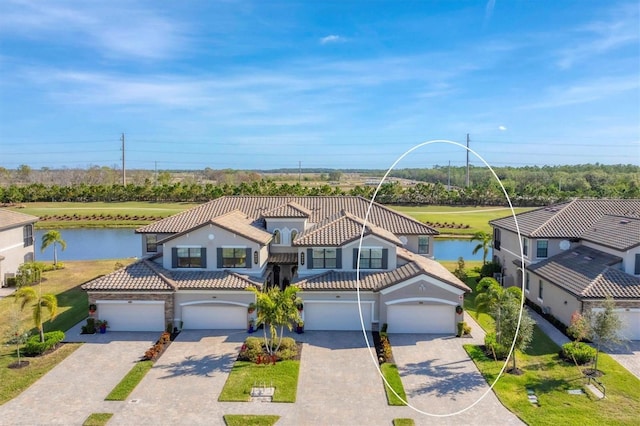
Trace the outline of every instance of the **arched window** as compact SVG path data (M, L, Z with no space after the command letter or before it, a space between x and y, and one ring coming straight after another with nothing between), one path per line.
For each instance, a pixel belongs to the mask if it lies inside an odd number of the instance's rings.
M292 243L294 241L298 234L298 231L295 229L294 228L291 232L290 237L290 242Z
M276 229L273 234L272 244L281 244L281 235L280 231Z

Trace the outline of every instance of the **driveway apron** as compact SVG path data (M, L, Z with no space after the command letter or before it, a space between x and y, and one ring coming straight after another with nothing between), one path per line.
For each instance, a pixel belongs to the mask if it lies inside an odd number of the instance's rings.
M103 400L134 365L153 341L147 333L108 333L104 335L87 336L87 342L17 397L0 406L0 425L67 424L81 424L91 413L109 411L107 407L110 403ZM103 336L110 336L113 340L119 336L125 340L111 341Z

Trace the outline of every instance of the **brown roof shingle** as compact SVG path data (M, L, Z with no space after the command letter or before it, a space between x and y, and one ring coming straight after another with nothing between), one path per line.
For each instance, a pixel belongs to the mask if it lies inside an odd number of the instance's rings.
M109 274L90 281L82 285L82 289L86 291L164 291L173 292L174 288L169 279L158 272L158 267L148 260L141 260Z
M636 218L606 215L596 222L581 235L581 239L621 251L625 251L640 245L640 219Z
M28 224L37 222L39 219L39 217L34 216L17 212L10 210L4 209L0 209L0 230L4 230Z

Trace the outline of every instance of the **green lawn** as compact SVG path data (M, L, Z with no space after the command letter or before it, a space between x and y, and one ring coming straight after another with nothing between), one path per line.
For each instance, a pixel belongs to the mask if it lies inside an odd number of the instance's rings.
M154 220L170 216L199 205L195 203L165 203L143 202L93 202L89 203L71 202L39 202L35 203L24 203L19 207L14 207L10 209L23 213L40 217L58 215L66 215L71 216L76 215L80 217L90 216L111 215L115 218L110 220L72 220L41 221L36 224L37 228L55 229L76 227L134 227L141 226ZM132 218L134 216L146 216L146 220L115 219L117 215L123 216L127 215Z
M275 365L260 365L246 361L236 361L228 377L224 387L219 397L219 401L238 401L242 402L249 401L251 389L255 384L263 384L275 387L273 402L295 402L296 398L300 362L292 360L278 361Z
M105 399L108 401L124 401L141 381L153 365L153 361L149 360L137 362L131 370L127 374L109 394Z
M226 426L272 426L279 420L280 416L274 415L225 415L223 416Z
M451 223L467 225L470 227L465 229L437 228L442 234L459 235L469 236L480 230L490 234L492 231L488 223L491 220L511 215L511 211L509 207L462 207L442 206L426 205L413 207L403 206L386 206L411 216L416 219L422 222L441 223ZM531 210L532 208L515 208L515 214Z
M604 400L598 400L588 393L581 395L571 395L566 392L570 389L582 389L585 383L584 377L580 370L573 364L563 361L558 355L560 348L536 326L532 344L524 353L517 353L518 367L524 371L524 375L518 376L505 373L495 385L494 391L503 404L528 424L537 425L573 424L580 425L624 425L637 424L638 415L640 408L640 381L622 367L606 354L600 354L599 368L606 373L600 380L605 384L607 396ZM486 357L478 347L471 345L464 346L489 384L493 383L504 363ZM482 314L476 319L486 332L494 329L494 321L488 314ZM475 305L472 294L465 298L465 310L476 318ZM538 398L540 407L532 405L527 398L527 389L532 389ZM473 276L466 283L475 289L475 280Z
M47 319L49 314L45 313L44 331L60 330L66 331L71 327L84 319L87 315L88 303L86 293L79 288L81 284L95 277L113 271L117 260L65 262L65 269L43 273L42 292L56 294L58 298L58 317L52 322ZM6 367L17 360L15 346L3 345L10 328L10 318L12 311L18 307L13 296L0 299L0 338L3 343L0 347L0 405L19 394L79 347L79 344L66 344L53 353L42 357L28 358L30 366L20 369L10 369ZM26 307L24 311L20 312L21 325L26 330L35 331L32 318L32 311L30 307ZM124 264L130 263L131 259L119 260Z
M387 386L387 384L383 383L387 398L388 404L394 406L403 406L407 404L402 400L407 401L407 397L396 365L391 363L383 363L380 367L382 373L389 385ZM395 394L390 390L389 386L393 389Z
M113 413L92 413L85 421L82 426L102 426L106 425L113 415Z

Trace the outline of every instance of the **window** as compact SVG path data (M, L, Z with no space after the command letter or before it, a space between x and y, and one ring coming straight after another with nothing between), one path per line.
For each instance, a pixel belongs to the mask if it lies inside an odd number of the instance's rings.
M635 267L634 274L636 275L640 275L640 253L635 255Z
M222 267L227 268L242 268L246 267L247 261L247 250L244 248L222 248Z
M203 259L204 251L206 251L202 248L197 248L191 247L187 248L179 247L176 250L176 262L177 260L176 268L201 268L205 267Z
M323 248L317 249L313 249L313 262L312 260L313 269L331 269L337 267L337 250L334 248Z
M360 252L360 269L383 269L383 248L362 248Z
M539 280L539 284L538 299L543 300L543 284L542 280Z
M146 252L157 252L157 235L155 234L147 234L146 236L145 234L146 244Z
M500 229L496 228L494 228L493 235L493 248L496 250L500 250L501 242L501 233Z
M529 239L524 237L522 238L523 254L524 256L528 256Z
M418 254L428 254L429 252L429 237L427 236L419 236L418 239Z
M547 258L548 256L548 240L538 240L536 244L537 244L537 249L536 254L537 258Z
M290 238L290 242L292 243L294 241L298 234L298 231L294 229L294 230L291 231Z
M23 229L24 247L32 246L34 242L33 237L33 226L34 225L30 224L29 225L25 225Z
M525 291L527 292L529 291L530 281L530 275L527 271L525 278Z
M280 231L276 229L273 234L272 244L279 245L281 244L281 235Z

